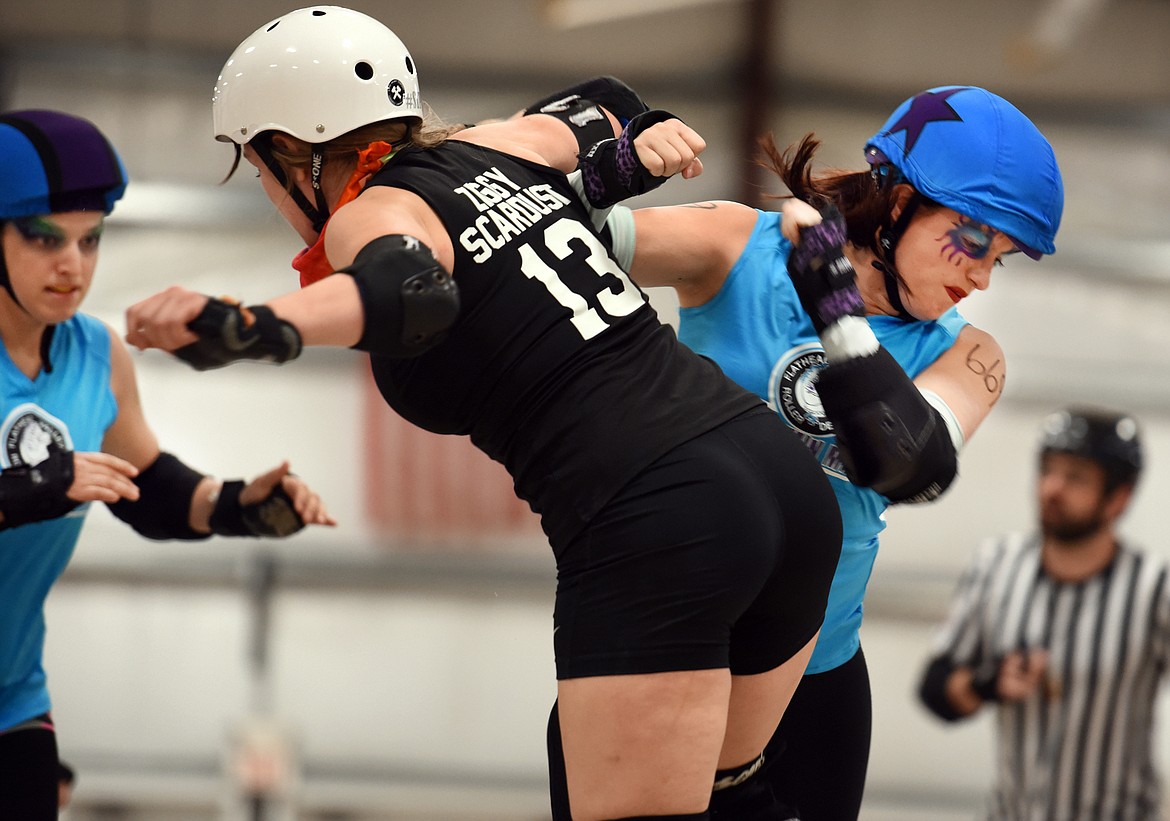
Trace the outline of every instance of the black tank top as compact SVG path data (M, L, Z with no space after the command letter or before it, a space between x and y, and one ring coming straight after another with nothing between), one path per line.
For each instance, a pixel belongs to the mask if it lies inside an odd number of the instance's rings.
M673 447L763 403L735 384L712 362L683 347L669 326L663 325L641 291L616 264L563 172L463 141L449 141L434 149L403 149L367 184L405 189L423 198L444 222L455 249L454 277L460 289L461 313L447 340L414 360L371 356L375 382L388 404L405 419L432 432L469 435L473 443L509 470L517 493L538 513L553 544L574 534L635 474Z

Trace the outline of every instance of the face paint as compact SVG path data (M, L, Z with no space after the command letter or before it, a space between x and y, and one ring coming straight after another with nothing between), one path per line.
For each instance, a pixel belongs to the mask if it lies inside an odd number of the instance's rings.
M975 222L960 214L959 222L938 240L944 242L942 253L948 262L956 264L956 259L961 255L971 259L980 260L986 257L990 251L998 232L987 225Z
M45 216L34 216L12 220L13 225L23 238L28 242L38 244L47 249L54 250L61 248L67 240L64 230L55 222ZM80 242L83 248L91 248L96 247L104 229L104 219L82 238Z
M42 242L52 245L60 245L65 240L64 233L60 227L47 218L40 216L13 219L13 225L25 240L32 242Z

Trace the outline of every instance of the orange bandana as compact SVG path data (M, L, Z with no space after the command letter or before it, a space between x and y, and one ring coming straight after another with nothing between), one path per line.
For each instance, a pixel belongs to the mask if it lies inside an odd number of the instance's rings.
M369 178L383 167L386 162L396 153L397 149L392 145L383 141L378 141L371 144L359 153L356 167L334 208L334 213L341 207L355 199L361 192ZM327 257L325 251L325 231L328 226L328 220L314 244L298 252L292 261L292 267L300 273L300 287L305 287L330 275L336 270Z

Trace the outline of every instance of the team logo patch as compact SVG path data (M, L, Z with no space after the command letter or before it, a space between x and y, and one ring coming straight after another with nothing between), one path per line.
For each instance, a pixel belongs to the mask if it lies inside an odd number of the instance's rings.
M396 107L406 106L410 108L419 108L421 104L418 92L408 92L403 84L399 80L395 79L390 81L387 87L387 95L390 102Z
M16 407L5 420L2 429L2 451L0 455L0 468L33 467L48 459L50 447L54 445L63 450L72 450L72 442L65 424L38 406L27 403Z
M816 379L827 364L824 350L815 345L804 345L789 352L775 364L769 383L769 395L776 409L790 426L799 431L817 437L833 436L832 423L825 417L822 404L816 389Z
M820 462L826 473L841 478L847 478L835 440L833 424L826 416L816 386L817 378L828 363L824 351L819 345L809 343L792 349L778 359L770 375L768 391L769 402L785 422L794 430Z
M405 89L401 82L396 79L389 82L387 94L390 100L395 106L401 106L404 102L406 95Z

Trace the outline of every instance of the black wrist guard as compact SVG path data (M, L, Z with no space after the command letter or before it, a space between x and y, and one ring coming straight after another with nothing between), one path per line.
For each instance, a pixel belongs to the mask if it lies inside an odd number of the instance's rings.
M51 445L48 457L36 465L7 468L0 472L0 513L4 513L0 529L6 529L38 521L43 521L61 517L80 505L66 495L74 479L73 452Z
M540 100L523 111L527 115L539 113L554 113L551 109L560 109L575 100L599 104L616 117L623 128L635 117L650 110L645 102L626 84L612 76L599 76L562 90Z
M267 497L256 503L245 505L240 504L240 496L245 486L243 480L224 481L209 521L212 532L218 535L252 537L286 537L304 528L304 523L295 509L292 500L279 484L273 490Z
M998 689L998 680L1002 659L996 659L992 662L982 664L973 670L971 681L971 689L985 702L997 702L1001 700Z
M209 298L208 303L196 318L188 323L188 328L200 337L198 341L175 350L174 355L201 371L222 367L236 361L249 360L283 363L299 356L302 346L300 334L293 325L276 317L270 308L262 305L244 307L231 300Z
M818 334L843 317L849 315L865 317L865 306L856 282L856 272L843 251L847 238L845 222L835 207L830 205L820 208L823 219L820 224L801 228L800 243L793 248L788 261L788 270L795 289Z
M918 695L924 706L941 719L951 723L964 717L951 702L947 694L947 681L956 667L948 656L939 656L932 660L928 665L919 684Z
M579 157L579 166L587 198L595 208L607 208L630 197L646 193L662 185L668 177L655 176L648 171L639 159L633 143L637 136L657 123L676 118L671 113L660 110L652 110L632 118L619 137L606 139L596 143Z

